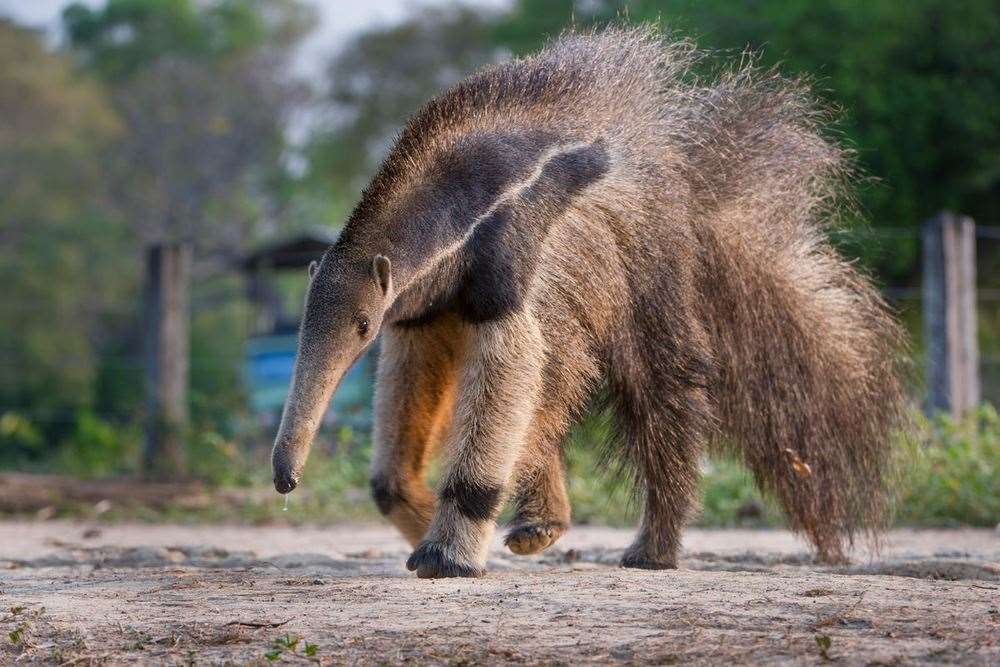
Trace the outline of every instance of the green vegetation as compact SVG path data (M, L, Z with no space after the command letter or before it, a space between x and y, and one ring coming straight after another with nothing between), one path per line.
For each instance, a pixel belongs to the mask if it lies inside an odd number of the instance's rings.
M143 506L114 506L100 516L104 521L122 519L195 521L284 522L295 524L378 520L378 514L368 495L370 445L368 438L345 427L321 437L306 467L302 484L290 497L288 512L284 512L281 498L271 489L266 449L248 457L234 441L212 434L190 439L192 458L203 463L200 474L208 489L203 499L180 498L173 504L159 508ZM969 526L990 527L1000 524L1000 416L992 406L984 406L957 422L943 415L931 420L917 414L915 436L901 441L895 524L910 526ZM638 515L630 484L613 473L614 466L603 461L601 446L607 435L607 421L593 416L575 431L566 453L568 483L575 523L620 526L634 525ZM694 523L706 527L756 527L781 526L784 520L776 504L756 491L750 474L740 464L728 459L707 459L703 467L702 508ZM67 441L48 470L76 475L99 477L110 472L100 463L110 451L137 466L137 439L132 433L116 439L111 429L91 416L80 423L81 439ZM0 418L0 449L12 438L30 438L31 428L20 418L9 413ZM97 517L92 506L67 504L56 508L58 515ZM110 470L134 474L136 467Z
M368 433L341 429L320 442L287 514L267 486L270 433L248 408L242 378L243 352L253 316L233 264L253 243L306 226L340 226L402 123L423 100L483 64L531 51L572 24L583 27L614 21L651 21L690 37L704 48L757 51L761 64L812 78L820 95L843 112L838 132L857 150L860 167L872 178L859 192L861 209L874 226L897 228L890 244L862 234L843 244L844 252L868 264L881 284L908 289L918 283L917 228L925 217L946 206L993 225L1000 200L1000 18L993 0L870 0L763 0L749 4L717 0L517 0L503 13L461 8L428 9L406 21L356 35L330 62L314 92L288 76L288 57L316 19L301 0L112 0L69 6L62 17L68 41L60 48L46 48L42 34L0 19L0 182L4 183L0 228L0 470L54 472L87 478L138 474L144 412L141 291L143 247L152 240L190 238L196 240L192 310L189 460L198 464L189 472L212 488L212 501L158 509L113 507L104 517L318 521L376 517L367 495ZM959 423L918 418L918 438L907 443L897 520L910 524L992 525L1000 521L998 418L990 407ZM576 520L620 524L636 518L628 484L615 483L599 453L608 424L595 417L576 431L566 457ZM706 462L701 522L705 525L775 525L781 515L755 492L746 471L732 461ZM980 287L1000 289L999 245L983 238L979 252ZM980 305L980 347L987 358L1000 350L1000 312ZM294 146L289 142L288 121L306 105L315 122ZM920 310L903 304L901 315L920 355ZM986 399L1000 397L1000 364L983 367Z
M909 460L904 464L900 498L897 509L897 520L912 525L956 525L993 526L1000 525L1000 416L992 406L985 406L957 422L944 415L932 421L919 416L917 436L909 445Z
M969 526L992 527L1000 524L1000 416L992 406L986 405L957 422L944 414L931 420L917 413L914 437L902 439L899 445L900 459L896 487L898 495L894 520L897 525L918 526ZM702 490L702 510L695 523L706 527L747 526L776 526L782 524L781 511L775 503L758 492L748 471L738 463L727 459L710 459L703 467ZM624 525L634 522L636 515L627 487L593 471L602 469L595 448L578 437L568 455L569 483L576 521Z
M317 656L318 650L318 646L307 641L303 641L301 637L287 633L276 638L272 641L271 648L264 654L267 661L272 662L280 660L284 654L300 657L313 658ZM300 656L298 649L300 643L302 643L302 650Z

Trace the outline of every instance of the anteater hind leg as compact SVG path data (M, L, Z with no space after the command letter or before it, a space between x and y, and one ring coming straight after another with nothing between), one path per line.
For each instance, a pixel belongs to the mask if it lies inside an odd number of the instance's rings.
M502 319L479 324L469 340L456 401L454 421L445 445L448 460L435 514L426 536L409 558L407 566L421 577L479 576L485 573L485 563L500 506L505 497L537 404L545 346L537 323L529 313L515 313Z
M514 499L516 510L504 542L513 553L522 555L538 553L552 545L568 529L570 521L570 506L565 484L565 475L558 441L542 448L536 444L531 454L536 460L530 465L524 465L518 472L517 489ZM533 446L529 438L528 448Z
M643 513L638 534L623 556L622 566L649 569L668 569L677 567L682 530L696 503L699 473L698 466L706 431L712 419L705 389L710 364L696 354L693 344L681 355L660 358L658 363L639 368L634 366L632 377L619 377L613 396L619 426L627 453L643 486Z
M629 415L625 434L637 469L636 473L643 486L644 501L642 518L637 536L623 556L622 566L649 569L665 569L676 568L680 546L681 532L696 501L699 457L701 444L697 437L673 426L679 416L655 413L651 415Z
M394 524L412 545L418 544L426 532L434 510L435 500L423 477L434 446L447 428L454 404L455 372L463 331L457 322L444 320L418 327L388 327L383 333L375 400L374 454L371 481L372 495L381 512Z

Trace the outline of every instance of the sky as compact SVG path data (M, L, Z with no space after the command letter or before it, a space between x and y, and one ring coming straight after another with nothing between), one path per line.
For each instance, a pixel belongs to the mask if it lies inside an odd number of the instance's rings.
M296 58L294 68L296 73L308 77L318 77L330 55L334 53L356 32L372 27L399 22L422 7L455 4L456 0L306 0L319 9L319 24L303 43ZM69 0L0 0L0 16L10 17L20 23L46 29L54 41L58 41L60 16L63 6L70 4ZM486 8L499 8L509 4L509 0L463 0L464 4L482 6ZM86 5L99 6L105 0L80 0Z

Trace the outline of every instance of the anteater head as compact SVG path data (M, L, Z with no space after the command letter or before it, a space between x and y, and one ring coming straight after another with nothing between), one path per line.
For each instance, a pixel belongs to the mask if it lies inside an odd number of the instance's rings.
M485 134L460 142L451 152L438 156L430 177L386 207L390 197L371 187L338 241L311 272L293 380L272 454L273 480L280 494L295 489L314 437L331 396L346 371L375 338L397 294L406 295L408 286L428 275L455 253L465 252L468 265L476 267L474 277L469 272L448 284L458 314L473 322L495 319L522 306L548 225L567 208L578 193L602 178L609 169L609 155L604 140L559 140L551 136L526 133L522 135ZM371 249L393 247L398 279L394 290L393 269L388 258ZM374 206L367 199L381 200Z
M389 259L383 255L367 256L346 246L338 245L330 249L318 264L314 262L309 269L309 283L292 384L272 453L273 482L278 493L288 493L296 487L313 439L332 395L344 374L376 337L393 295L392 267Z
M612 164L612 148L602 133L577 120L580 111L596 104L589 92L574 88L579 78L568 69L580 51L574 48L563 54L572 61L565 68L544 60L512 63L505 69L486 70L432 101L410 121L360 201L340 237L311 274L293 380L274 447L272 459L275 488L285 494L297 485L311 444L331 396L347 369L374 339L390 306L390 317L424 314L432 301L452 308L467 321L478 322L501 317L523 306L550 225L571 206L580 193L605 177ZM571 100L561 94L575 90L580 93ZM555 107L547 112L535 107L545 104Z

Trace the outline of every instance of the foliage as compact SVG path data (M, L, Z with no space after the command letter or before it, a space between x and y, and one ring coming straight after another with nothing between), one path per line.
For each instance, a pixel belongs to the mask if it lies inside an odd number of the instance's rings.
M909 457L902 481L902 491L897 510L897 519L904 524L933 525L968 525L990 527L1000 524L1000 416L992 406L987 405L957 421L944 414L930 420L919 415L917 422L917 437L909 443Z
M752 476L743 465L729 458L707 460L703 466L701 510L696 519L698 525L709 527L755 526L767 526L780 525L783 521L781 511L773 499L763 496L754 484Z
M56 455L55 469L68 474L89 477L100 477L136 471L140 445L139 431L135 426L127 427L104 420L89 411L81 411L77 416L72 430L61 444Z
M104 147L118 134L120 127L100 85L77 76L67 57L44 50L38 34L0 20L0 142L0 181L3 185L3 205L0 209L0 284L4 285L0 310L0 410L23 414L49 443L57 442L74 422L73 412L95 403L101 352L120 320L115 303L131 294L127 280L133 267L129 256L119 253L123 230L101 214L100 173L96 168ZM40 452L18 447L16 457L36 458Z
M496 50L487 43L488 17L468 8L456 6L442 9L427 8L410 20L399 25L373 29L354 38L330 64L328 70L329 89L320 107L330 109L329 120L315 131L308 148L312 176L305 183L313 188L334 189L342 198L340 213L344 214L385 155L395 134L413 111L440 89L456 82L479 67L496 59Z
M16 412L5 412L0 417L0 465L7 467L23 467L45 456L45 442L42 434L35 424L23 415Z
M832 645L832 640L829 635L823 634L816 634L814 638L821 656L825 660L833 660L829 653Z
M291 0L222 0L212 3L198 3L191 0L109 0L103 7L92 9L81 3L70 4L64 11L63 18L71 42L83 51L87 64L106 78L116 82L132 77L166 57L193 59L210 64L254 51L264 43L287 44L296 40L312 18L306 7Z
M0 306L0 410L24 414L45 444L35 449L20 444L2 459L31 463L59 456L63 467L88 474L122 469L113 458L100 464L79 441L91 442L110 457L118 455L110 441L91 427L106 422L126 431L142 417L141 247L152 240L196 239L193 352L211 355L216 363L193 363L192 402L195 432L227 432L244 409L240 388L240 352L246 329L242 298L229 298L223 306L202 308L213 274L224 272L236 283L230 267L263 219L273 223L276 207L271 195L281 164L288 111L300 98L298 85L284 74L287 53L308 26L310 14L298 0L270 0L198 2L191 0L112 0L102 7L70 6L64 16L71 49L53 52L44 47L41 35L0 20L0 180L4 185L4 206L0 213L0 279L6 288Z
M196 296L204 296L206 303L205 307L196 307L191 323L191 376L190 403L194 428L217 430L231 436L237 431L240 420L247 412L247 401L243 388L243 346L251 316L247 302L241 293L237 278L233 276L213 282L210 289L196 291ZM206 305L217 299L221 300L219 304Z
M901 453L895 522L900 525L942 526L953 525L992 527L1000 523L1000 417L994 407L986 404L957 422L944 414L931 419L915 414L916 438L902 438L898 446ZM599 471L606 471L607 467L600 464L598 445L605 439L607 424L592 419L576 432L567 456L569 485L575 521L621 525L633 523L636 516L627 489ZM702 467L702 510L695 521L702 526L781 525L783 517L773 500L760 496L746 468L729 459L711 459Z
M105 154L104 185L111 211L125 221L138 243L191 241L196 251L195 273L201 277L231 270L233 261L245 250L245 242L274 207L269 189L280 166L285 144L284 131L292 105L298 101L299 86L284 73L290 48L306 29L308 14L297 0L197 3L192 0L113 0L98 10L74 4L63 16L72 46L88 72L104 80L124 130ZM194 313L191 407L195 433L227 432L245 404L239 385L240 356L245 327L239 324L242 300L231 296L224 307ZM208 461L217 461L218 448L208 445ZM192 447L217 442L196 437ZM214 328L204 328L204 320L214 320ZM174 286L185 293L191 285Z
M377 510L369 497L368 480L371 454L369 438L346 427L321 435L308 462L299 488L290 497L288 511L270 485L267 449L256 450L250 455L233 440L208 431L192 436L192 457L199 461L198 476L218 487L215 501L204 507L178 506L161 510L139 507L114 508L103 519L234 521L301 524L380 520ZM897 486L899 499L894 524L908 526L996 526L1000 521L1000 417L993 407L984 406L957 423L945 416L927 419L917 416L919 437L900 441L902 465ZM601 447L607 435L608 421L599 415L587 419L574 433L566 452L567 481L575 523L620 526L633 526L639 516L632 485L612 474L613 468L601 459ZM702 508L693 518L695 525L706 527L774 527L784 525L778 504L758 492L747 469L730 459L706 459L702 468ZM26 427L18 418L0 417L0 439ZM78 511L89 516L93 509L82 506ZM77 510L61 507L59 512L72 514Z
M603 464L604 446L610 436L611 424L607 414L599 413L590 415L572 431L566 450L566 466L567 486L573 513L573 520L580 523L605 523L613 525L628 525L637 519L639 510L631 486L623 475L614 473L612 468Z
M284 1L262 13L259 4L225 1L199 5L189 0L113 0L104 7L92 10L77 4L65 10L64 19L72 45L90 71L110 84L113 102L125 129L115 144L106 167L110 200L144 240L195 240L201 248L238 245L247 232L243 216L212 216L217 205L232 208L232 201L247 195L248 176L261 176L276 166L283 144L283 130L289 105L296 99L294 85L276 74L285 62L281 41L272 40L272 32L287 40L286 32L300 21L301 5Z
M365 507L369 502L368 483L371 460L371 449L367 438L361 437L350 428L342 427L333 438L334 447L325 447L323 442L317 443L304 472L303 479L310 478L311 492L309 496L293 500L296 512L302 512L305 518L330 508L340 516L340 520L371 516L371 508Z
M272 662L279 660L283 654L289 654L300 657L315 658L318 652L318 646L307 641L304 641L302 637L287 633L277 637L272 641L270 649L266 652L264 657L267 661ZM302 642L302 650L301 657L298 651L298 646Z
M248 470L249 458L235 440L208 428L192 428L187 438L189 457L194 463L191 468L192 476L217 486L242 486L248 483L250 470Z

